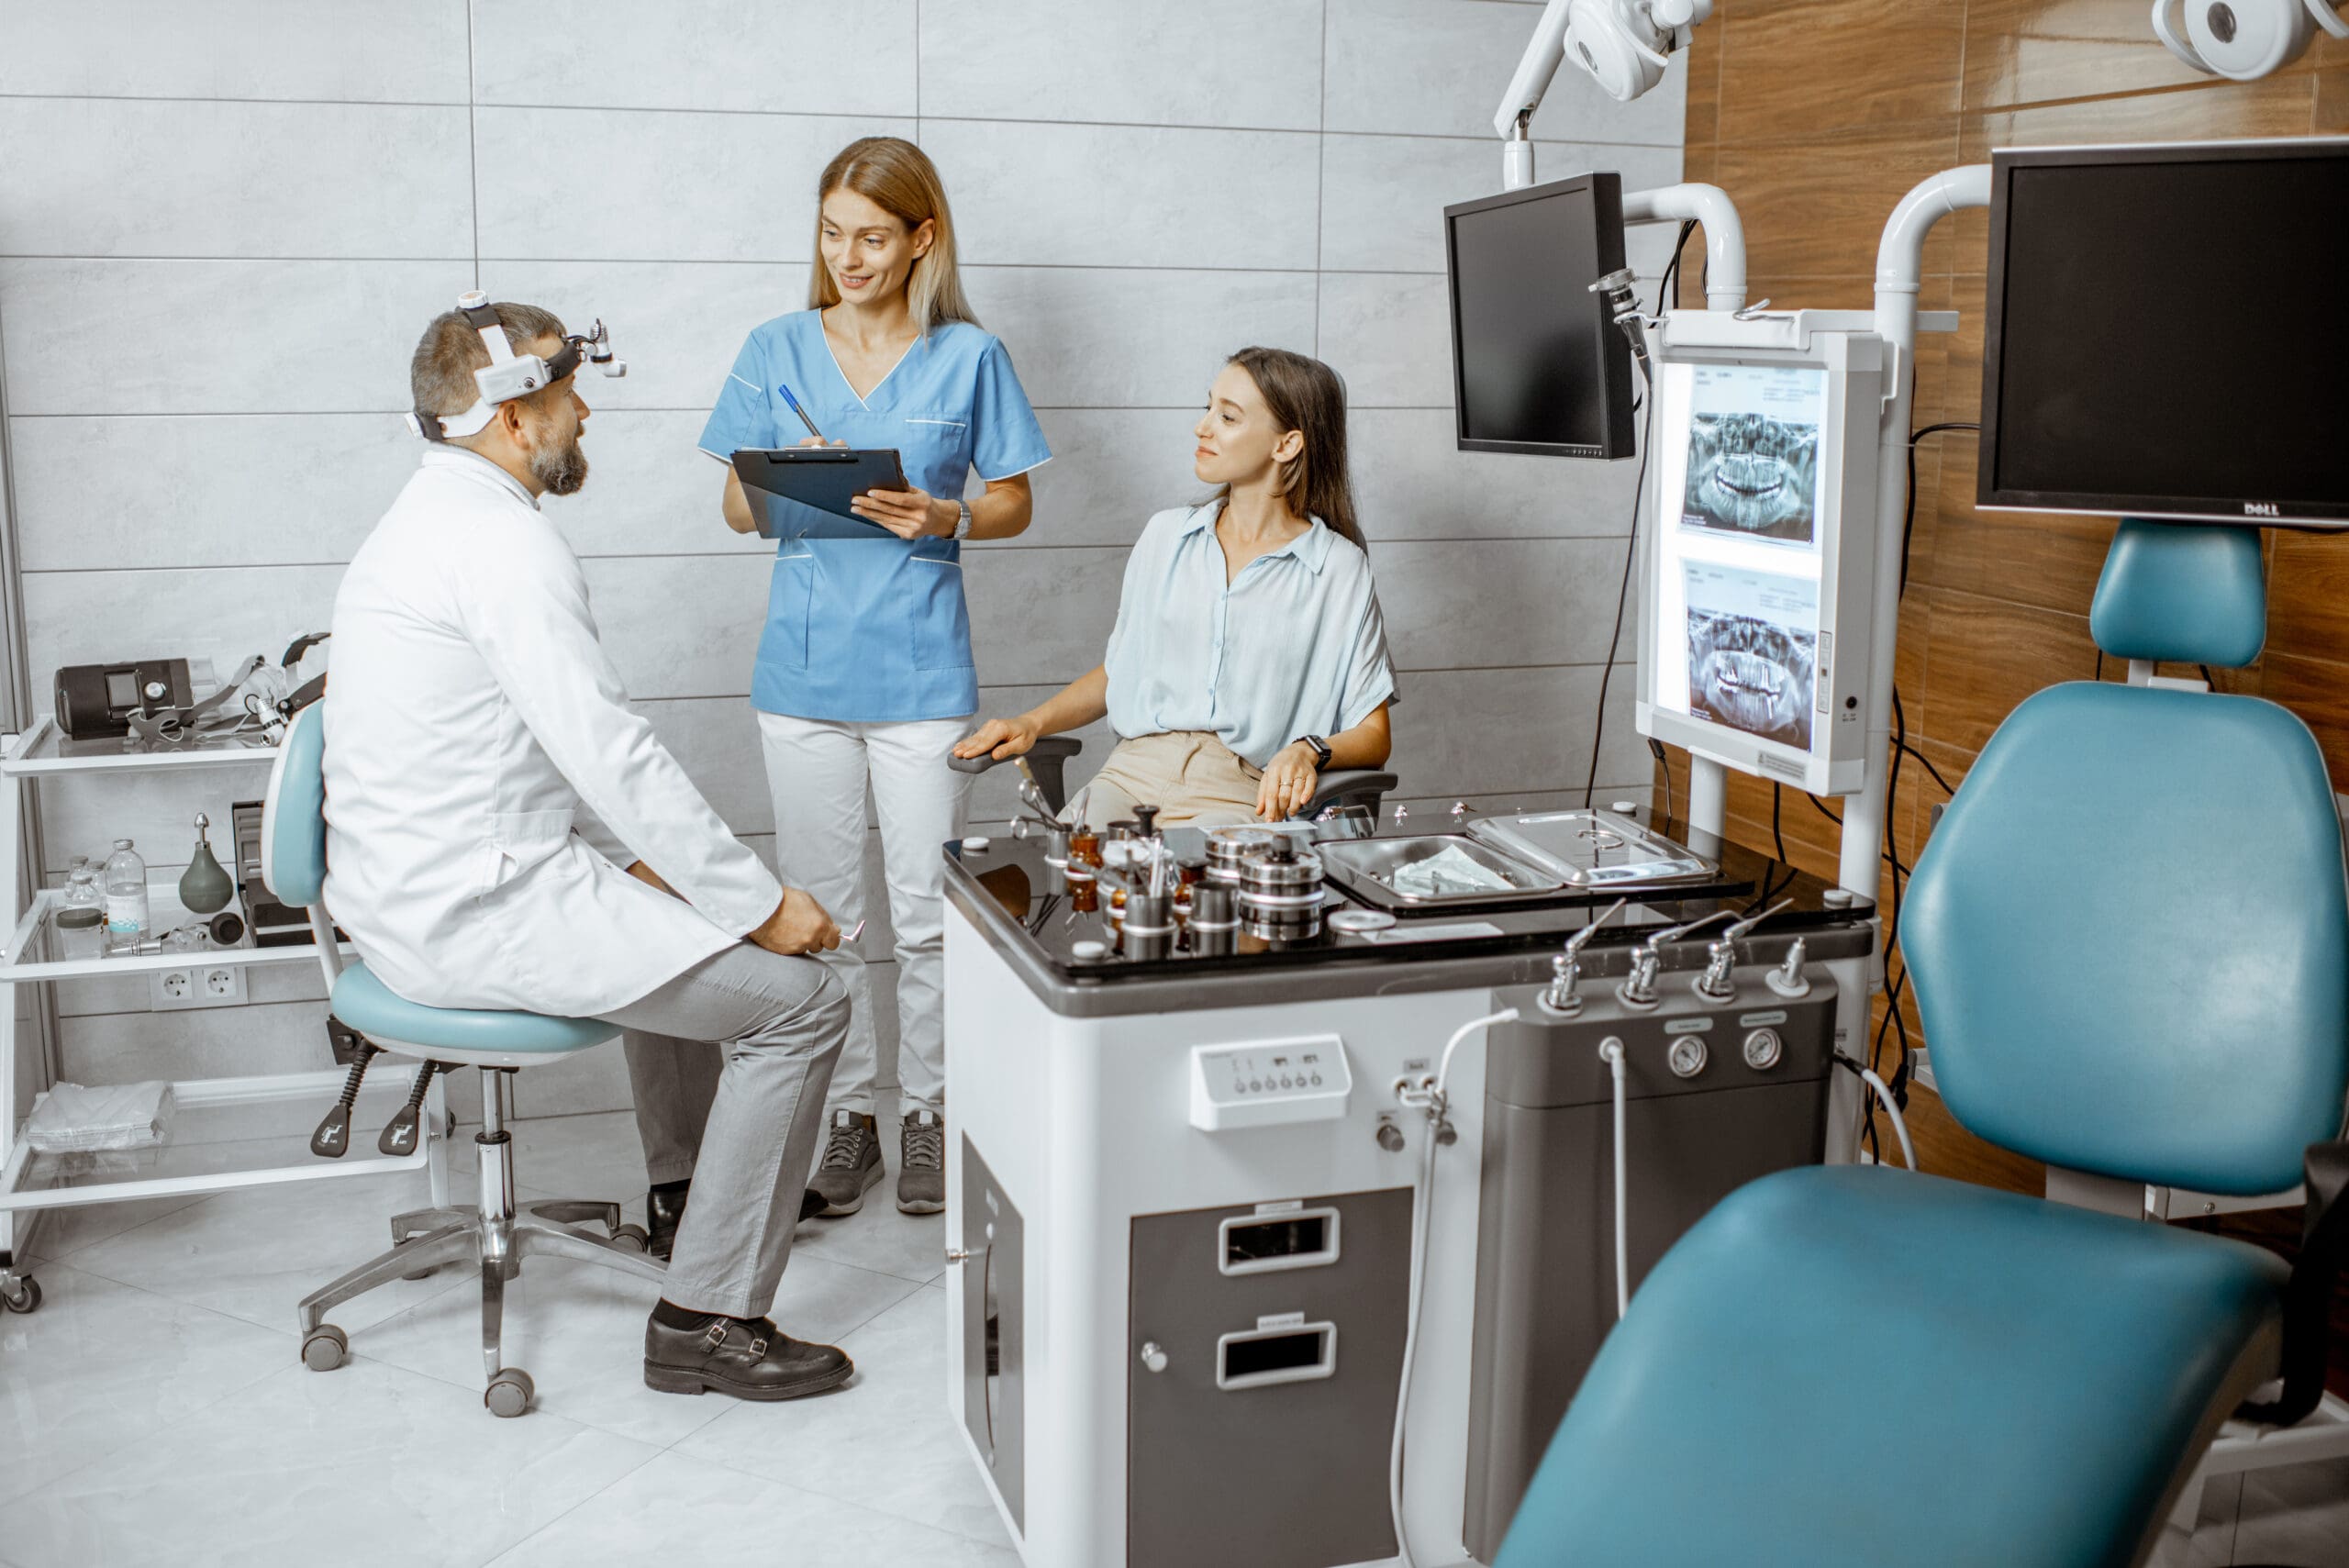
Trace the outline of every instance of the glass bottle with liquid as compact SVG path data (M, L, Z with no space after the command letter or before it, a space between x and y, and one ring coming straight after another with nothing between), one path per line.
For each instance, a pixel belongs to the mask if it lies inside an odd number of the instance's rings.
M65 885L58 895L52 917L55 935L51 957L61 961L98 957L106 944L106 902L96 869L91 866L86 856L74 856Z
M106 862L104 880L105 904L109 940L116 943L143 940L151 922L145 862L134 849L133 840L116 840L114 849Z

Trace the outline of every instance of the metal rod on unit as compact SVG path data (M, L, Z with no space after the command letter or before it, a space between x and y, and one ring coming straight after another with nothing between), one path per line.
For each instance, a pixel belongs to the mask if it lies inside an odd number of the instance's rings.
M1898 632L1901 522L1908 500L1907 451L1911 417L1922 244L1934 223L1957 210L1990 205L1991 167L1977 163L1940 172L1917 184L1898 204L1883 231L1876 273L1875 331L1893 347L1889 395L1879 422L1878 531L1874 615L1865 712L1867 740L1863 789L1845 798L1840 846L1839 884L1858 895L1876 898L1885 835L1895 662Z

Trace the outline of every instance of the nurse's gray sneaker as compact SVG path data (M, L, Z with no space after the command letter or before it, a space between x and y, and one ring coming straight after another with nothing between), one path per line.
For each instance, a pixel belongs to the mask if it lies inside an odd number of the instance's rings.
M841 1108L833 1113L829 1140L818 1171L807 1184L826 1201L820 1216L833 1218L855 1214L862 1207L866 1191L883 1180L885 1174L874 1117Z
M935 1112L917 1111L904 1118L901 1132L901 1170L897 1184L896 1207L907 1214L932 1214L941 1212L945 1206L945 1181L943 1170L944 1126L941 1118Z

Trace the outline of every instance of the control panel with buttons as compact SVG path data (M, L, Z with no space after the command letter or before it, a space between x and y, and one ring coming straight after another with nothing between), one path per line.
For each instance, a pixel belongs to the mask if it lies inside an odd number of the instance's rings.
M1342 1041L1336 1033L1194 1047L1191 1053L1190 1120L1193 1127L1212 1131L1331 1119L1344 1116L1353 1083Z

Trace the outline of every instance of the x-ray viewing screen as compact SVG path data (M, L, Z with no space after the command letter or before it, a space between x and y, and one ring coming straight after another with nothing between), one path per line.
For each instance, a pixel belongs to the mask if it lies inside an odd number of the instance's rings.
M1820 671L1831 651L1822 634L1821 588L1826 528L1821 500L1829 373L1819 365L1681 361L1660 366L1658 526L1653 532L1655 606L1646 651L1655 662L1652 700L1656 706L1808 755L1819 724Z
M1815 579L1774 574L1713 562L1688 561L1683 564L1687 645L1687 711L1695 716L1806 751L1810 748L1818 631L1818 584Z
M1817 537L1819 460L1826 377L1823 370L1801 366L1699 365L1693 367L1687 473L1682 490L1682 524L1735 536L1811 546Z

